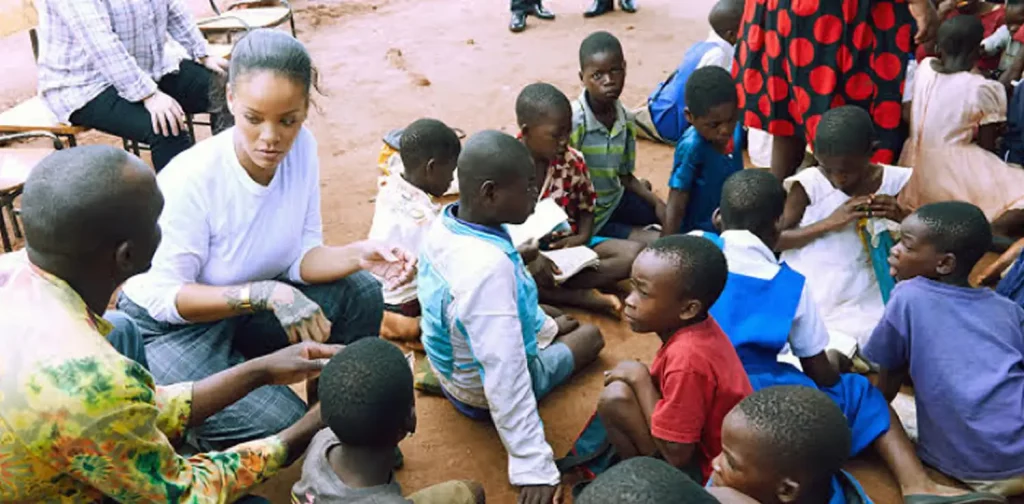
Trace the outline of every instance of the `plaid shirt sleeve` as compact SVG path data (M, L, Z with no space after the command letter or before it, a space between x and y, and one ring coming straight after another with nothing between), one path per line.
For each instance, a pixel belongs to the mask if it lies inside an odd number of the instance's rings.
M108 15L98 2L77 0L51 0L49 7L65 24L72 33L67 37L62 37L70 43L80 40L84 49L94 60L97 68L122 97L129 101L136 102L148 97L158 90L156 82L139 66L110 28L112 24Z
M208 56L207 43L182 0L169 0L168 13L168 31L172 38L183 46L195 60Z

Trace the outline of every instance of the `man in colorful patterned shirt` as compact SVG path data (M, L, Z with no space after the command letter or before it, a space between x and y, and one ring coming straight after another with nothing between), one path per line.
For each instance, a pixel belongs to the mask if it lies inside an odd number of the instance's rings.
M340 347L306 343L245 363L198 382L157 387L144 366L118 353L105 338L114 328L100 316L118 285L130 276L147 269L161 236L156 220L164 204L152 171L139 159L111 146L90 146L56 152L36 166L24 188L23 209L26 251L0 257L0 391L0 502L99 502L106 496L121 502L216 503L233 501L298 457L321 425L318 407L277 436L245 443L222 452L198 454L187 459L176 454L172 443L181 440L187 429L262 385L291 383L316 376L326 360ZM123 342L138 334L129 319L120 319L123 332L115 336Z

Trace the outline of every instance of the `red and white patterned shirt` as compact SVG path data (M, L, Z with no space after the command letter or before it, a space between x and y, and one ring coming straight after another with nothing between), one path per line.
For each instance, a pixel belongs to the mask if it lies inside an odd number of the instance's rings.
M582 154L576 149L569 147L564 157L551 163L545 186L541 191L541 199L551 198L563 208L568 216L573 233L578 233L578 220L583 212L594 213L597 194L591 181L588 168Z

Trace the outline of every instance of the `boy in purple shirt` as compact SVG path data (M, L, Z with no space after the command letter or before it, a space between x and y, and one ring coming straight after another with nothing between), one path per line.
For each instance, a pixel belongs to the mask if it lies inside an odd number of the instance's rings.
M978 490L1009 496L1024 494L1024 309L988 289L970 288L968 275L992 242L991 227L980 209L965 202L942 202L923 206L903 221L901 241L891 249L889 261L892 275L900 281L893 291L884 316L863 351L866 357L882 366L878 385L890 401L896 394L908 373L915 386L919 434L918 454L923 461Z

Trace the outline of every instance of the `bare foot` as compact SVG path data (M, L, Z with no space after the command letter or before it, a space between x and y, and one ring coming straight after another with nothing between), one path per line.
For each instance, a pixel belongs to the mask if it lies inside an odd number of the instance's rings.
M900 488L904 497L911 495L929 495L952 496L957 496L967 494L968 490L958 488L940 484L932 480L928 480L928 482L919 486Z

